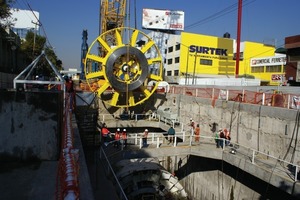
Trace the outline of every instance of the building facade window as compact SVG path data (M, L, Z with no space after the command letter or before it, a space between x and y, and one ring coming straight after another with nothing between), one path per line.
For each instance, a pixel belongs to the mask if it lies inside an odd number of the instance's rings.
M238 60L243 60L243 52L240 52L240 59ZM233 58L233 60L236 60L236 53L234 53Z
M179 74L179 70L174 70L174 76L178 76Z
M168 59L168 64L172 64L172 58L170 59Z
M167 71L167 76L171 76L172 75L172 71Z
M277 65L275 66L266 66L266 72L281 72L281 65Z
M168 51L169 53L173 52L173 46L172 46L168 48Z
M179 57L175 57L175 63L179 63L180 62L180 58Z
M213 64L212 60L206 59L200 59L200 63L201 65L205 65L212 66Z
M180 44L176 44L175 49L176 51L180 50Z
M251 67L251 73L263 73L264 71L264 66L261 66L257 67Z

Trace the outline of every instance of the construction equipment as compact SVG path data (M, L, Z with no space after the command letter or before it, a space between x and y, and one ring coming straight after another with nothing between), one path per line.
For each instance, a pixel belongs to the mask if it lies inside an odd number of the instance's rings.
M96 38L90 46L86 55L85 62L85 76L88 84L92 91L96 92L102 101L114 107L130 107L135 106L144 102L154 93L160 81L162 81L162 60L160 52L154 41L144 33L136 29L128 27L123 27L125 19L126 0L101 0L101 29L102 33Z

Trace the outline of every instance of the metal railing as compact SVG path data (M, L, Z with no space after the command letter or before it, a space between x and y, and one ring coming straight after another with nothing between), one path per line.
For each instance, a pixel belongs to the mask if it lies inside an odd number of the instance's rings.
M160 115L155 113L156 114L132 114L134 115L127 120L131 120L136 121L141 120L145 120L152 121L161 122L165 124L172 125L174 127L177 125L175 124L180 124L179 119L169 119ZM100 118L102 122L104 122L109 119L115 119L115 116L110 114L99 114L99 120ZM183 124L180 125L183 126Z
M223 153L228 148L230 153L241 156L248 160L253 164L261 166L267 166L273 171L277 171L277 173L283 173L296 182L298 179L298 175L299 167L298 165L276 157L256 150L252 148L244 146L238 143L233 142L222 138L218 138L222 144L220 153ZM195 142L195 138L196 136L188 131L184 131L182 132L177 132L174 138L174 143L170 144L167 137L168 137L167 132L153 133L149 133L147 139L148 144L147 148L160 148L163 146L169 145L171 147L184 147L188 146L192 147L201 146L201 144L205 144L212 145L216 146L216 138L211 136L200 136L198 142ZM142 139L143 138L142 133L135 133L133 134L128 134L127 139L127 144L136 145L141 149L143 148L143 144ZM121 145L124 143L120 141ZM123 149L122 145L120 149Z
M122 200L126 200L128 199L118 179L111 165L105 152L103 148L101 146L100 151L100 158L101 160L103 156L107 164L107 172L111 172L111 173L113 176L116 182L117 186L119 190L119 199Z

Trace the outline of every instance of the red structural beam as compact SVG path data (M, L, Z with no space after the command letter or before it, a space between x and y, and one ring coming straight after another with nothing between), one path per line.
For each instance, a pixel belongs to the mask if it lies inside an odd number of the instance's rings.
M240 53L240 48L241 32L241 26L242 10L242 0L239 0L238 5L238 19L237 30L237 34L236 51L236 64L235 77L237 78L239 74L239 69Z

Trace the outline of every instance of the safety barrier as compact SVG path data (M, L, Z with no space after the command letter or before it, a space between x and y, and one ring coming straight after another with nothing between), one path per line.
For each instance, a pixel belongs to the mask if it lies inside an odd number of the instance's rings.
M239 144L222 138L219 138L222 144L220 153L222 153L226 150L233 154L238 154L248 160L253 164L261 166L268 166L272 172L275 171L283 174L290 178L295 182L298 180L299 165L298 165L276 157ZM200 136L199 141L195 142L195 136L188 131L184 131L182 132L177 132L174 138L174 143L170 144L167 138L167 132L153 133L149 133L147 139L147 143L150 145L146 148L159 148L169 146L169 147L186 148L187 146L191 147L195 147L203 145L203 144L217 147L216 146L216 138L209 136ZM127 145L135 145L142 149L143 147L142 137L142 133L137 133L133 134L129 134L127 137ZM118 142L116 141L112 141L109 143ZM121 141L120 143L122 146L123 142ZM226 145L227 141L230 145ZM123 148L121 145L121 151Z
M258 87L255 91L254 89L250 90L242 89L223 89L219 87L202 87L204 88L199 87L179 86L170 86L169 93L174 94L181 94L189 96L199 97L204 98L208 98L212 100L213 107L216 99L222 100L239 102L246 103L256 104L269 106L280 107L291 109L300 109L300 96L299 92L296 87L285 87L285 90L275 89L274 88L270 89L267 87L263 90L264 87ZM282 91L288 91L289 93L285 93ZM241 86L236 88L242 88ZM294 93L290 93L291 90Z
M79 192L80 194L79 187L79 165L78 163L79 153L78 149L75 149L73 145L74 143L74 133L72 127L71 121L72 113L72 109L70 109L70 95L66 95L66 104L64 112L64 122L63 127L64 129L62 135L62 149L60 157L59 162L57 177L57 199L62 200L75 200L79 199Z

